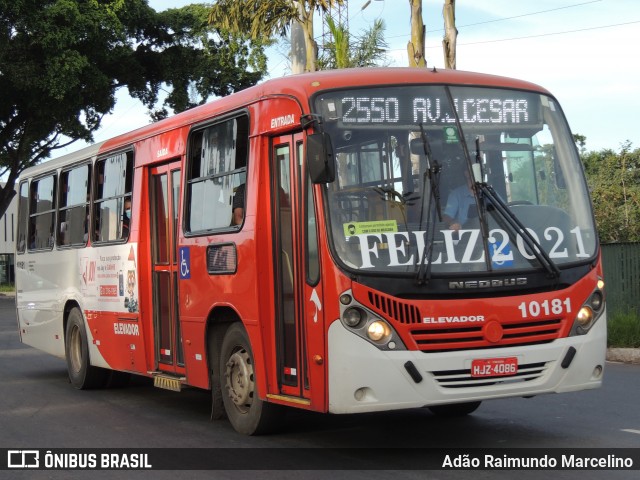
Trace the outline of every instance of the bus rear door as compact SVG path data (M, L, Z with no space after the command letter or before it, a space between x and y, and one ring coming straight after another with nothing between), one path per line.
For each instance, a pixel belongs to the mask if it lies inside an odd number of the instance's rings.
M184 355L178 313L178 260L176 243L177 235L180 191L180 161L163 165L151 167L149 171L150 214L153 303L155 366L157 373L164 372L176 376L176 381L156 375L156 386L172 389L179 389L178 378L184 374Z

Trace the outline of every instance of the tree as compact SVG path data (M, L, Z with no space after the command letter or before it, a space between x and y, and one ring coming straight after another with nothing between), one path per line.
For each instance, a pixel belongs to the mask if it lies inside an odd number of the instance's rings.
M157 25L153 30L162 32L162 38L156 39L151 35L147 37L149 42L146 52L153 61L155 68L148 71L156 81L153 87L159 87L162 81L171 88L163 106L168 106L175 112L181 112L206 102L212 95L223 96L256 84L267 72L267 60L262 42L249 39L245 36L216 31L208 22L209 5L201 4L192 4L179 9L170 9L156 14ZM158 48L164 48L159 54L151 55ZM163 114L167 111L163 108L160 112Z
M425 46L425 40L426 32L422 17L422 0L409 0L411 11L411 38L407 45L408 58L410 67L426 67Z
M607 243L640 241L640 149L631 150L631 144L627 142L622 145L620 153L607 149L596 152L590 152L581 156L589 185L594 206L594 213L600 238L603 243Z
M327 18L327 23L333 39L326 47L326 54L318 60L319 70L344 68L367 67L378 65L385 60L387 44L384 40L385 25L383 20L377 19L371 27L353 38L344 25L336 25L332 18Z
M90 142L102 119L115 105L115 91L126 86L131 95L151 109L156 105L160 89L165 83L170 89L164 106L180 111L202 102L211 95L224 95L257 83L266 69L260 45L234 41L228 37L214 36L208 21L208 7L194 5L157 14L144 0L20 0L0 0L0 174L7 183L0 190L0 215L5 211L14 195L15 183L21 171L49 157L53 151L79 139ZM188 94L195 90L202 97L197 100ZM63 145L59 142L66 137L71 140Z
M586 153L586 147L585 149L586 141L586 136L579 134L573 134L573 137L574 141L580 152L582 154Z
M236 34L247 33L250 38L267 42L279 36L285 36L291 23L296 21L303 29L306 54L306 66L305 71L316 71L317 49L313 31L313 16L316 11L326 13L331 7L344 4L344 0L271 0L267 2L258 0L217 0L211 9L209 20L213 25Z
M455 26L455 0L445 0L443 8L443 13L445 28L445 34L442 41L444 57L445 68L456 69L456 50L457 34L458 32Z

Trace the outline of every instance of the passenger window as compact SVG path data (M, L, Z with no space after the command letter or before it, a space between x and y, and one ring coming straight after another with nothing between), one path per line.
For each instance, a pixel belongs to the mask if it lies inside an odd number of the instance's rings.
M204 232L221 229L240 228L244 218L246 170L248 151L249 132L248 117L241 116L211 126L195 132L190 139L190 148L187 183L187 202L188 208L186 229L190 232Z
M28 250L34 250L51 249L54 244L54 223L56 203L55 204L56 194L56 175L53 174L34 181L31 184L30 197L29 201L30 205L29 231Z
M96 161L96 170L95 183L96 193L94 203L94 221L92 238L94 242L113 242L127 239L129 234L129 219L125 212L127 205L131 206L133 178L133 152L125 152Z
M28 182L26 180L20 184L19 193L18 218L18 225L17 250L18 253L24 253L27 245L27 226L29 222L29 189Z
M67 171L63 171L60 176L59 213L57 231L59 246L79 246L86 245L88 238L91 166L86 164Z

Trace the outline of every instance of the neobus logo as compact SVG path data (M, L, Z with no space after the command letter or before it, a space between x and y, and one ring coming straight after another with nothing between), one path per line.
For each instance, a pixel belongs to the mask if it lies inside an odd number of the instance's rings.
M528 281L527 277L520 277L516 278L484 280L462 281L453 281L449 282L449 288L454 290L459 289L472 289L495 288L508 287L526 285Z

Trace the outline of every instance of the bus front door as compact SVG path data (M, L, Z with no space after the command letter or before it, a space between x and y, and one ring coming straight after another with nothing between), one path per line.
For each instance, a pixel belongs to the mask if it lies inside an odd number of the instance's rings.
M313 192L303 160L304 145L302 133L273 138L272 149L272 198L275 223L274 248L277 253L274 257L276 312L276 337L278 384L281 395L297 397L303 403L319 409L324 399L324 369L322 360L324 348L322 297Z
M149 177L150 213L153 303L152 303L155 338L155 367L157 371L180 375L184 373L184 356L178 314L178 263L176 241L177 237L180 185L180 162L176 162L150 168Z

